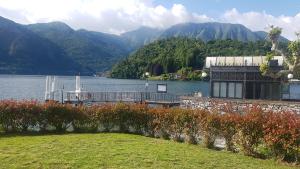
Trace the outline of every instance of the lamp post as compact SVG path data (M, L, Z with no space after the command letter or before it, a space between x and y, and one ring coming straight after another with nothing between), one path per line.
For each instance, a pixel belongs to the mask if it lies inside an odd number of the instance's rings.
M290 86L290 82L293 78L293 74L290 73L290 75L289 73L287 77L289 82L288 81L288 86L289 100L291 97Z
M293 74L289 73L291 74L287 74L289 75L287 76L289 80L293 79Z
M145 86L146 100L148 99L148 89L149 85L148 78L150 74L149 72L145 72L145 76L146 80Z
M202 79L203 78L207 77L207 73L203 71L201 74Z

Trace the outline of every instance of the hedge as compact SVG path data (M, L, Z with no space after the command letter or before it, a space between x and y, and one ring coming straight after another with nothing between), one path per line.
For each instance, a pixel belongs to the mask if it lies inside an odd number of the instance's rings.
M156 137L194 144L202 143L202 145L208 148L215 148L214 145L216 138L221 137L225 139L227 151L241 151L246 155L257 156L261 153L258 148L263 145L271 152L272 156L284 161L293 162L297 163L299 159L300 133L300 118L298 114L294 112L265 112L257 106L247 107L240 113L233 111L233 105L227 103L226 111L197 109L193 110L189 109L175 108L151 108L143 104L104 104L88 106L80 106L76 107L71 105L55 103L55 102L40 103L35 101L26 101L4 100L0 102L0 125L3 132L8 133L13 132L15 133L28 132L112 132L131 133L143 135L151 137Z

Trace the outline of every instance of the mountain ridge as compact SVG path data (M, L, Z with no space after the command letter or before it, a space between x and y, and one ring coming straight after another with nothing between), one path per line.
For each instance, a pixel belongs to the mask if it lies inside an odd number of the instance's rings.
M248 42L249 41L257 41L266 39L267 33L262 31L254 32L244 26L239 24L219 23L190 23L178 24L164 30L148 27L144 27L118 35L109 34L100 32L90 31L83 29L75 30L65 23L57 21L46 23L40 23L25 25L20 24L0 16L0 67L0 73L17 74L76 74L89 75L107 71L111 69L113 65L141 47L158 40L176 37L184 37L201 40L207 42L212 40L223 39L223 40L230 39ZM281 40L288 40L282 37Z
M66 56L62 50L50 41L39 36L32 32L23 25L19 24L7 19L1 17L0 20L0 73L3 74L73 74L76 72L80 71L81 67L68 58Z

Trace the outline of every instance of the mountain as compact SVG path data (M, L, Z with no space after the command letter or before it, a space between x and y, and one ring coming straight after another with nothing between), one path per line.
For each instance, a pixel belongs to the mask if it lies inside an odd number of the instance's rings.
M255 31L257 32L253 32L263 40L268 40L268 33L263 31ZM279 42L288 43L289 41L289 40L282 36L279 37Z
M163 30L148 27L144 27L144 26L132 31L121 34L121 37L126 41L128 41L131 46L132 49L137 49L140 47L150 43L158 39L160 35L163 31Z
M57 74L72 75L80 73L83 75L89 75L110 70L114 64L125 58L131 53L148 44L159 40L177 37L182 37L196 39L200 39L206 42L219 39L231 39L245 42L265 40L267 35L265 32L253 32L242 25L236 24L214 23L189 23L176 25L164 30L146 27L142 27L136 30L124 33L119 36L105 33L89 31L84 29L76 30L73 29L63 22L40 23L27 25L22 25L2 17L0 17L0 74ZM282 37L281 40L289 41Z
M206 43L197 39L184 37L174 37L165 39L158 40L140 48L135 52L125 59L121 61L112 68L111 77L116 78L126 78L137 79L142 78L145 72L150 72L151 75L159 76L163 74L169 76L166 74L173 73L184 72L187 70L192 70L196 71L202 69L204 62L206 56L229 56L227 55L236 56L244 55L248 56L255 55L265 55L271 48L271 44L265 41L247 42L243 42L235 40L220 40L210 41ZM197 74L192 74L190 79L197 79L192 77Z
M62 49L55 44L48 40L37 35L31 31L24 26L16 23L7 19L0 17L0 74L73 74L77 72L81 71L81 67L74 62L69 58L67 56Z
M267 32L259 31L255 32L240 24L221 23L213 22L206 23L188 23L178 24L164 30L162 30L146 27L142 27L138 29L133 31L127 32L121 35L125 40L129 41L133 49L136 49L147 44L156 40L169 38L174 37L182 37L195 38L207 42L213 40L224 40L228 39L241 41L245 42L254 41L263 41L267 39ZM280 37L280 41L284 42L288 42L289 40L283 37Z
M160 39L164 38L175 37L186 37L200 39L206 42L208 41L222 39L220 40L224 40L228 39L241 41L245 42L254 41L266 40L267 34L267 33L262 31L258 32L254 32L244 26L240 24L220 23L215 22L211 22L209 23L187 23L175 25L167 29L160 35ZM281 40L288 40L286 39L282 37Z
M85 69L80 73L88 74L106 71L110 69L113 64L117 62L121 58L127 56L130 51L126 44L121 37L114 35L97 32L94 32L81 29L76 31L74 30L64 23L60 22L52 22L50 23L41 23L28 25L27 27L41 37L49 40L54 43L62 49L63 49L70 59L74 60L77 64L81 65Z

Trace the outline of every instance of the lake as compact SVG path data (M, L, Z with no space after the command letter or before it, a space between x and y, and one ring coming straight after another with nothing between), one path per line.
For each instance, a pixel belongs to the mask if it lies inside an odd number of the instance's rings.
M33 99L43 101L45 92L46 76L5 75L0 75L0 99L16 99L20 100L25 99ZM146 81L144 80L115 79L106 78L102 77L81 76L81 83L83 90L92 91L138 91L140 92L145 91L145 85ZM167 84L168 93L181 95L194 93L195 92L202 92L202 96L208 96L209 92L209 83L200 81L191 81L187 82L183 81L149 81L148 91L152 92L156 92L157 84ZM64 88L65 91L71 91L75 90L75 76L56 76L56 81L55 85L57 90Z

